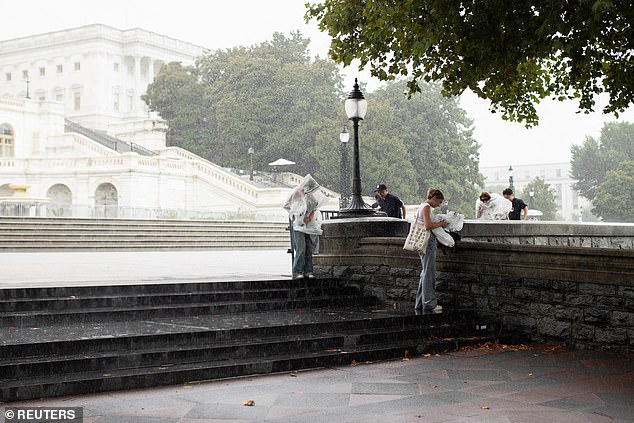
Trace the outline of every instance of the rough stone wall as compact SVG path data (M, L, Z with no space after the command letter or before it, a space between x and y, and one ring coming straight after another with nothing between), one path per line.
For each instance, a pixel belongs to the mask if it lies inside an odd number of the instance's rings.
M467 308L494 314L502 318L505 330L526 334L536 341L551 341L562 342L580 348L600 348L626 350L634 351L634 287L615 284L606 284L504 276L467 273L439 272L437 279L437 289L439 293L439 302L450 308Z
M491 226L472 223L466 226L457 251L445 256L439 249L437 255L437 289L440 305L451 310L470 310L499 316L506 331L529 335L533 340L567 344L579 348L598 348L634 351L634 259L632 226L601 225L576 227L505 223ZM406 228L391 227L392 234L382 235L388 232L376 222L342 222L324 230L322 253L315 258L316 272L320 275L342 279L385 301L386 307L412 311L419 280L420 264L419 255L402 250Z

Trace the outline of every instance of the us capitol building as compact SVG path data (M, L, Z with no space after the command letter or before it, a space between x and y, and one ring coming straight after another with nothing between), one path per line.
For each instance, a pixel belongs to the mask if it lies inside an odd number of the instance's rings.
M165 147L166 122L150 112L141 98L163 64L174 61L190 64L204 51L202 47L138 28L122 30L99 24L80 27L0 42L0 215L156 218L227 218L282 219L287 215L280 207L291 186L299 184L299 176L290 173L282 174L280 180L287 184L276 184L231 172L178 147Z

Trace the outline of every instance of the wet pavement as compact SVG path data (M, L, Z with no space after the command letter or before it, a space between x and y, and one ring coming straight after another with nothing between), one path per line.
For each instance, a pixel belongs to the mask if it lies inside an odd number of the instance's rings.
M391 361L299 372L177 385L172 386L26 401L18 403L0 403L0 407L15 406L84 407L84 423L123 423L302 422L349 423L448 422L526 423L611 422L634 421L634 355L596 351L574 351L536 346L526 349L516 346L504 349L498 346ZM263 251L187 252L4 253L0 254L0 288L36 286L61 286L138 283L156 283L176 281L258 279L288 277L290 273L290 256L284 251ZM131 331L146 331L145 327L131 327ZM253 406L242 405L247 401L255 401Z
M322 422L396 423L401 422L498 422L521 423L615 422L634 421L634 362L631 356L604 352L572 351L535 346L525 349L514 347L502 349L498 346L392 361L290 373L186 384L174 386L28 401L2 406L83 407L85 423L124 423L299 422L303 423ZM253 400L254 406L242 405Z

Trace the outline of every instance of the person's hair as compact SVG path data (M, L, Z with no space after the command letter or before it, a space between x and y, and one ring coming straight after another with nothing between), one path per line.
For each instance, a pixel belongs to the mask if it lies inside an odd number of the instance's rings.
M513 190L509 188L507 188L503 190L503 195L513 195Z
M440 190L431 188L428 191L427 195L427 199L437 198L440 200L444 200L444 195Z
M491 195L487 192L481 192L479 197L481 201L487 201L491 199Z

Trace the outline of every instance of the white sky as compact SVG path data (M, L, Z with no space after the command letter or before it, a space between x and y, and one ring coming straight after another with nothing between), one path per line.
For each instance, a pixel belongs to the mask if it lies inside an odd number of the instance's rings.
M192 0L115 0L105 1L83 0L31 0L3 2L2 11L4 17L0 32L0 40L4 40L95 23L102 23L121 29L138 27L213 49L255 44L270 39L274 31L288 34L293 30L299 30L312 40L310 48L312 55L326 56L329 38L318 31L315 22L304 24L305 0ZM575 103L545 102L539 106L540 126L529 130L520 124L506 122L488 111L488 104L472 95L464 95L460 104L475 122L475 137L480 144L481 167L563 162L570 161L570 145L582 143L586 136L598 137L604 122L616 120L612 115L605 116L598 112L590 115L577 114ZM377 82L369 80L368 74L350 68L344 70L349 86L355 75L369 83L369 87L377 87ZM634 108L630 108L619 120L634 122Z

